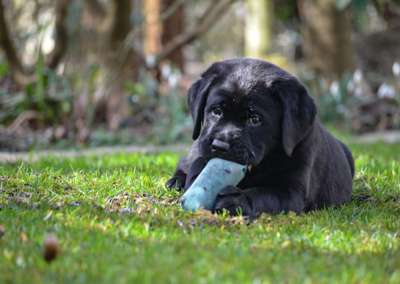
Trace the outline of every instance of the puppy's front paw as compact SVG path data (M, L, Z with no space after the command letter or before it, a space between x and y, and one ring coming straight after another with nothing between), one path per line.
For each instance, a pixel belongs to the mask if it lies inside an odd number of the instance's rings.
M217 196L216 201L214 207L214 212L221 213L224 209L228 211L230 215L237 215L241 214L244 216L253 216L253 212L251 204L251 201L248 196L246 196L244 192L236 187L232 186L228 186L222 190Z
M186 179L186 175L175 175L166 182L165 186L169 189L175 189L179 191L182 191L184 188Z

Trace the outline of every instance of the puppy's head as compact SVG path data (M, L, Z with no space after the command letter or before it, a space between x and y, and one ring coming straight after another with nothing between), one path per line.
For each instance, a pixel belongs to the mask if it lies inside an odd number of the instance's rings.
M316 113L316 108L314 102L305 89L296 78L274 65L263 61L252 59L233 59L214 63L189 90L188 101L194 124L193 139L198 139L200 155L210 158L219 157L244 164L255 165L259 164L268 153L278 147L282 148L288 156L292 156L293 151L306 135L313 125Z

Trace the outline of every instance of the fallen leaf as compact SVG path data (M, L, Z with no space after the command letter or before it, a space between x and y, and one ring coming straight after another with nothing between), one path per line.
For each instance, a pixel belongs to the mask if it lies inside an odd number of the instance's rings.
M43 221L48 221L51 217L53 213L54 212L50 210L43 219Z

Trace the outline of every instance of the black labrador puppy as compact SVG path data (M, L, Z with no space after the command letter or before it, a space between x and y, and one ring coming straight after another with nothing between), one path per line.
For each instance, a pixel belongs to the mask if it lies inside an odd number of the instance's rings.
M186 158L181 159L173 176L166 184L170 188L187 189L210 158L217 157L248 165L250 169L243 180L236 186L228 186L218 195L213 209L218 212L224 209L233 214L240 212L246 216L255 217L264 212L273 213L293 211L298 213L333 205L338 205L350 200L352 189L352 179L354 175L354 163L351 152L344 144L332 136L321 124L316 115L316 106L306 89L295 77L274 65L260 60L243 58L216 62L203 73L200 79L191 86L188 96L190 111L194 121L193 144Z

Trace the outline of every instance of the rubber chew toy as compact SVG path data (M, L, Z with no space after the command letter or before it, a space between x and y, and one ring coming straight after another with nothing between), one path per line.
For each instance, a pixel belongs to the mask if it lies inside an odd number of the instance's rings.
M201 208L209 210L213 208L214 203L217 196L220 191L227 186L231 185L236 186L245 175L247 167L237 163L216 158L210 160L196 179L181 198L181 204L183 208L188 211L195 211Z

